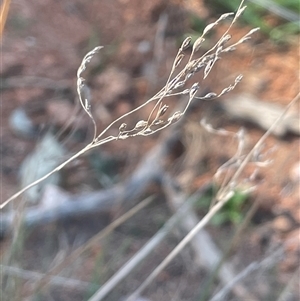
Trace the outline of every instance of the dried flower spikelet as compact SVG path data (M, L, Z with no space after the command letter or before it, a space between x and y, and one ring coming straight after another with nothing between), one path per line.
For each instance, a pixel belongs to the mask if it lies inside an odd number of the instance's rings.
M152 133L154 131L150 130L152 129L148 127L148 128L143 131L143 134L148 135Z
M241 74L237 76L235 80L236 85L237 84L243 79L243 75Z
M197 60L194 60L190 62L186 65L184 72L186 73L184 74L187 74L191 71L193 71L195 67L196 67L198 63Z
M86 70L86 66L91 60L94 55L100 51L103 47L104 46L98 46L96 47L85 55L79 68L78 69L77 73L77 77L80 78L82 73Z
M215 58L211 60L207 63L207 64L204 70L204 75L203 79L206 79L210 72L213 66L216 61L216 58Z
M165 122L163 120L157 119L158 120L154 120L153 125L155 125L155 126L163 124Z
M128 133L121 133L117 138L120 140L124 140L130 137Z
M252 34L258 31L260 28L258 27L259 28L255 28L251 30L244 36L237 42L239 43L243 43L251 39Z
M213 30L211 29L217 25L217 21L215 22L210 24L205 27L203 31L203 35L204 35L210 31L211 30Z
M229 41L231 41L229 40L233 37L229 34L227 34L221 38L218 44L220 45L224 45L225 44Z
M174 87L174 89L177 89L183 86L184 86L185 82L186 81L181 81L177 83L176 84Z
M216 60L220 59L219 54L222 53L223 49L223 46L222 45L218 47L215 54L216 55L215 58Z
M186 50L190 45L191 43L192 38L191 37L187 37L183 42L180 49L182 51Z
M235 19L239 18L243 12L244 12L247 7L248 6L244 6L238 10L236 14Z
M217 95L217 94L213 92L207 94L202 98L205 99L212 99L218 96Z
M120 133L125 131L125 130L127 126L127 124L126 123L122 123L119 128L119 131Z
M260 27L256 27L256 28L251 29L248 33L247 35L251 35L256 32L260 30Z
M201 37L199 37L195 42L193 46L193 50L194 52L198 51L205 40L205 38Z
M236 78L234 83L223 89L219 95L219 97L233 90L240 81L241 81L243 77L242 75L238 75Z
M196 72L192 71L188 73L185 79L185 81L186 81L192 77L195 73Z
M191 99L192 98L193 98L199 89L199 83L194 83L190 89L189 94Z
M85 99L85 107L86 111L90 113L91 111L91 105L89 100L87 99Z
M236 47L234 46L230 46L226 48L223 50L223 53L231 52L236 50Z
M159 111L157 115L157 118L162 117L166 112L169 107L168 105L164 105Z
M195 73L199 72L205 65L205 63L203 62L199 62L201 63L198 63L194 70Z
M184 54L179 54L176 58L174 62L174 68L178 67L184 57Z
M234 15L235 14L231 12L232 13L226 13L220 16L220 19L219 17L218 22L221 21L225 20L226 19L230 16Z
M142 120L141 120L136 123L138 124L136 124L134 129L136 130L140 130L146 127L148 123L146 122L148 121Z
M168 118L168 122L173 123L177 122L182 116L183 115L180 111L176 111L172 116Z

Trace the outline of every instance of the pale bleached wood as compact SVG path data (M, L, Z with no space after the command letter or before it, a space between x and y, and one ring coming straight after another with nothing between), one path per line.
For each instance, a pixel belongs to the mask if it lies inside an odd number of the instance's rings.
M193 237L190 243L194 251L195 257L195 262L200 267L205 268L208 272L213 273L223 258L223 254L217 246L208 232L204 228ZM167 196L168 202L173 211L176 211L178 207L186 202L187 196L183 193L179 193L175 191L172 179L165 177L164 186L163 184L164 190ZM179 225L185 233L190 232L199 223L199 219L191 206L185 213L185 217ZM220 268L217 277L223 285L227 285L237 274L232 264L226 261ZM230 287L237 298L252 301L258 301L253 295L249 293L245 286L240 284Z
M48 205L42 201L40 206L27 208L23 211L23 224L27 227L36 227L68 218L85 215L97 212L109 212L122 203L127 202L136 198L147 189L150 183L157 181L161 181L164 171L164 159L169 152L177 138L177 131L172 131L169 136L164 136L160 142L144 156L140 163L132 174L127 180L108 189L101 190L77 195L72 195L60 189L56 189L56 199L52 200L52 205ZM13 224L16 212L1 213L1 223L0 236L8 235L13 230Z
M212 185L208 184L202 187L197 191L189 198L186 201L182 206L178 207L175 213L153 237L124 265L105 283L100 287L88 301L100 301L104 299L117 285L135 269L137 268L139 264L147 259L147 258L153 251L165 238L169 233L173 231L174 227L178 224L182 223L186 218L187 213L191 207Z

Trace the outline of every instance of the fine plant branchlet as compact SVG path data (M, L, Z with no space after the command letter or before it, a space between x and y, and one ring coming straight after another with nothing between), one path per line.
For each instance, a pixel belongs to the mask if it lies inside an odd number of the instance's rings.
M242 160L238 166L237 165L233 174L223 187L219 190L212 203L213 204L210 209L207 213L198 223L180 242L168 255L150 274L144 281L125 301L133 301L137 299L140 295L154 280L162 271L187 245L195 236L199 231L205 227L212 218L228 201L233 194L235 189L238 185L238 180L247 165L251 161L253 157L262 146L265 141L272 131L282 120L290 108L297 103L300 99L300 93L287 105L285 109L269 129L258 141L246 156ZM239 145L237 153L239 152L243 143L241 141L244 139L239 139ZM100 301L99 299L91 297L88 301Z
M30 188L44 180L54 173L60 170L69 163L91 149L115 140L122 140L137 136L146 136L151 135L166 128L181 119L194 99L206 100L218 98L234 89L237 84L241 81L243 75L238 75L233 83L218 93L210 92L203 96L198 96L201 86L198 80L191 84L189 83L196 73L202 72L202 80L205 80L222 54L235 50L237 46L250 39L252 34L258 30L257 28L251 30L236 42L230 44L231 36L229 32L245 8L242 2L236 13L228 13L221 15L219 19L205 27L202 35L191 45L191 37L187 37L182 43L173 62L171 70L165 85L162 89L151 98L129 112L116 119L103 130L99 133L95 120L93 116L89 90L82 75L86 69L93 56L104 47L98 46L88 53L83 59L77 73L77 90L80 104L93 123L94 129L93 140L81 150L47 174L16 193L0 205L0 210ZM233 17L226 30L217 42L210 49L200 56L197 56L207 34L217 25L230 17ZM124 118L138 111L151 103L152 109L147 119L138 121L135 126L131 128L124 122L122 122ZM167 114L169 108L164 102L165 98L177 95L184 95L187 99L186 103L182 110ZM111 128L118 129L116 135L106 135ZM184 57L187 57L187 62L181 67ZM189 54L186 53L191 49Z
M243 0L235 13L227 13L222 15L214 22L205 27L201 36L193 43L191 37L185 38L178 50L173 61L170 72L164 86L152 97L132 110L116 119L103 129L99 130L93 114L90 89L86 84L84 73L92 59L103 47L99 46L87 53L77 71L77 91L80 105L93 124L93 135L91 141L82 149L47 174L16 193L0 205L0 210L21 195L26 191L46 179L54 173L59 171L75 159L92 149L112 141L123 140L139 136L148 136L163 130L177 122L184 116L193 101L202 100L212 100L220 97L234 89L242 79L242 75L238 75L231 84L217 92L209 92L204 95L200 94L205 81L223 54L234 51L241 44L248 41L258 28L253 29L233 43L230 31L246 8ZM292 105L300 99L299 93L286 108L285 112L277 119L269 130L263 135L250 152L245 153L245 133L243 129L236 133L232 133L223 129L217 130L203 120L201 124L211 133L234 138L237 142L237 149L234 155L216 171L214 178L220 185L217 193L213 200L207 213L199 222L169 254L147 277L140 285L126 300L131 301L136 300L161 272L206 225L211 219L226 203L232 196L243 179L242 173L248 164L253 164L255 168L269 164L269 161L261 161L261 150L264 142L276 125ZM40 278L34 285L33 292L42 291L49 283L54 275L59 274L64 267L79 257L98 241L106 236L114 229L152 201L149 198L118 219L81 247L72 252L66 259L49 270L47 275ZM229 20L227 28L215 44L208 51L200 52L209 33L222 22ZM144 108L146 106L150 106L150 113L146 118L140 119L132 126L126 123L126 118ZM184 101L184 105L172 113L166 100L173 96L181 96L179 101ZM96 292L88 301L99 301L104 299ZM254 177L255 170L249 178Z

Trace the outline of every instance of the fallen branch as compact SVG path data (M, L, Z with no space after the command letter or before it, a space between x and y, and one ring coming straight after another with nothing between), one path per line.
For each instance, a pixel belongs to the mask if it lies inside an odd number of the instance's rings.
M288 111L300 98L300 92L286 107L282 114L276 120L269 129L258 141L255 145L246 156L237 169L233 175L228 185L227 185L222 189L218 191L215 204L202 219L169 254L153 271L145 280L125 301L132 301L136 299L145 289L173 259L177 256L188 243L193 239L198 232L204 228L211 219L227 202L230 198L232 194L234 188L236 187L237 181L239 177L251 159L253 155L261 146L265 141L272 131L282 119Z
M149 197L135 206L127 212L114 221L101 231L88 240L85 244L79 247L75 250L68 256L62 261L49 270L48 273L38 280L35 284L34 291L42 290L51 280L53 276L58 274L67 266L73 263L80 256L98 242L106 237L115 229L134 215L138 213L141 209L145 208L153 199L153 197Z
M178 208L176 212L152 238L124 265L105 283L101 286L97 292L88 300L91 301L100 301L108 295L116 286L119 283L126 277L144 260L153 252L154 248L156 248L174 228L174 226L186 218L186 214L189 209L199 198L205 194L205 192L212 186L209 184L202 187L192 196L179 208Z
M120 184L108 189L77 195L73 195L60 191L59 193L60 199L54 200L54 204L50 206L43 205L26 209L23 214L23 222L25 227L35 227L72 217L80 216L97 212L108 212L126 200L131 200L138 197L142 193L143 193L150 183L154 181L161 181L163 173L163 159L168 153L172 146L178 138L176 131L172 131L169 137L163 138L161 142L151 150L146 155L133 173L125 183ZM13 221L17 212L1 213L1 221L0 236L8 235L13 229Z
M191 245L195 253L196 258L195 262L210 272L214 272L223 255L214 242L208 232L204 229L201 229L191 241ZM168 203L172 209L176 211L179 205L185 203L187 196L183 193L175 192L173 186L172 179L167 178L164 182L164 190L168 199ZM185 218L181 220L180 226L185 232L189 232L198 224L199 220L191 206L185 213ZM233 267L229 262L225 262L220 269L218 275L219 280L223 285L227 285L230 279L234 278L236 274ZM250 301L257 300L254 296L253 297L243 285L237 285L232 287L233 293L240 299L246 299Z
M242 94L232 97L226 100L222 101L221 105L224 110L233 118L238 119L243 121L247 121L252 123L264 130L268 130L276 120L280 116L281 116L285 109L285 107L280 105L268 102L262 101L258 99L252 95L248 94ZM271 133L276 136L281 137L289 133L300 135L300 121L299 116L295 111L294 113L286 114L286 116L273 128ZM263 118L261 117L263 112Z

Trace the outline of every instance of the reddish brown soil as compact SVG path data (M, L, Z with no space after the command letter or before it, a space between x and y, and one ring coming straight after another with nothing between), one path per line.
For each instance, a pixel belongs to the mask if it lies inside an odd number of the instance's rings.
M60 129L66 115L71 115L77 101L76 90L76 71L85 53L97 45L105 45L104 49L92 62L87 77L93 92L93 108L97 124L102 127L149 97L163 86L178 46L178 41L183 39L183 34L190 32L188 15L191 9L203 17L210 16L201 1L190 1L188 5L181 1L156 0L150 1L127 0L57 1L49 0L40 2L22 1L12 2L1 46L1 78L5 80L15 77L21 78L16 87L1 90L1 199L4 200L18 190L18 170L22 161L36 145L36 139L24 139L13 132L9 124L9 118L14 109L21 107L25 109L43 132L50 128L53 120ZM285 276L297 268L300 250L299 233L300 220L299 191L299 136L291 135L280 139L272 136L267 139L264 150L274 149L267 157L273 162L259 171L259 182L250 201L259 200L260 206L253 220L253 227L246 231L251 243L253 260L258 260L263 253L258 250L265 234L271 240L282 242L293 241L288 247L290 256L279 264L280 274L279 284L287 283ZM287 105L299 91L299 49L296 41L283 46L273 44L258 33L253 40L222 60L208 79L206 88L219 91L241 72L245 78L233 93L250 92L263 101ZM197 289L198 282L193 277L202 276L200 272L188 273L179 259L174 264L178 269L170 269L158 278L161 291L149 290L149 297L153 300L170 300L167 290L173 291L178 286L182 300L193 300L187 291ZM119 158L121 179L126 177L149 148L155 145L157 137L145 137L111 144L102 148ZM73 193L92 189L97 185L89 164L83 160L77 173L70 172L65 184ZM224 141L216 139L209 141L211 149L208 160L212 169L196 176L189 190L193 190L210 178L223 159ZM163 51L159 49L161 59L153 76L149 75L149 65L157 58L152 52L160 17L165 12L169 17ZM247 127L248 148L255 143L265 132L252 125L234 123L214 115L212 120L216 125L236 132L242 125ZM122 260L111 267L105 266L108 275L142 246L155 231L133 238ZM99 250L105 254L105 246L96 246L97 252L92 250L89 259L85 261L80 272L73 276L88 281L92 278L85 276L93 273L94 261L99 259ZM69 152L79 149L88 142L91 135L91 127L87 127L88 119L84 119L80 125L87 134L76 141L68 141ZM53 79L54 87L46 88L24 83L29 76L35 77L37 82L42 78ZM83 300L81 296L73 299L71 292L68 296L56 292L57 300ZM248 28L237 26L232 31L232 36L240 36L247 32ZM128 280L123 288L124 293L132 284L135 288L140 275L136 275L132 282ZM25 257L34 261L37 252L29 247ZM35 248L44 243L38 232L33 238ZM165 244L159 251L161 256L170 251L171 247ZM231 227L226 230L213 231L216 241ZM153 257L145 268L152 268L158 261ZM126 233L118 233L115 238L126 241ZM249 260L241 248L237 253L242 259ZM63 85L65 89L56 89L55 83ZM233 154L235 145L226 147ZM140 113L147 117L149 108ZM85 237L91 235L87 225ZM168 209L161 205L165 209L164 217L168 216ZM216 36L223 29L222 25L216 32ZM117 248L115 241L108 246ZM45 230L55 234L56 229ZM39 254L38 258L42 261L44 257ZM52 247L54 252L61 249ZM242 245L247 240L242 238ZM28 270L33 267L28 263ZM189 255L187 262L191 265Z

